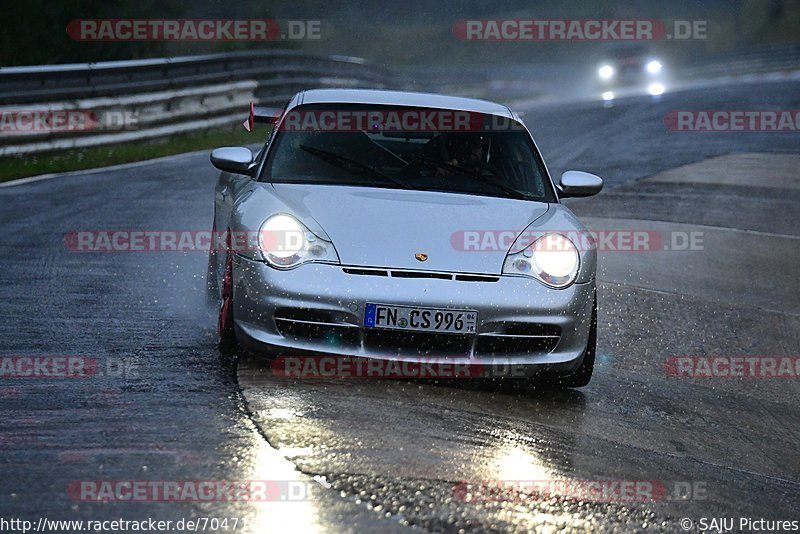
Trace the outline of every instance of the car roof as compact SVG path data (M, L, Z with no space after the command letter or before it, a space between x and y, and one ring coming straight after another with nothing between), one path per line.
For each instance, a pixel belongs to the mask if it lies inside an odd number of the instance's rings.
M500 116L519 120L516 114L504 105L484 100L428 93L384 90L362 89L316 89L303 91L297 94L290 105L289 109L305 104L346 104L391 105L468 111Z

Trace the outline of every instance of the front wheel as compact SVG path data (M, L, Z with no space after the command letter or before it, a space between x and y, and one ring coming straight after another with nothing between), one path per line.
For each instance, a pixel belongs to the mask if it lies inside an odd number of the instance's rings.
M221 301L218 320L218 347L222 352L227 353L236 349L237 345L236 337L234 328L233 311L233 260L232 255L229 251L226 258L224 275L222 280L221 295Z
M220 297L220 291L217 277L216 258L216 253L210 250L208 258L208 263L206 281L206 303L209 309L213 309L218 305Z
M595 360L596 350L597 322L597 298L595 293L591 322L587 345L580 365L574 372L558 380L558 386L573 388L586 386L592 378Z

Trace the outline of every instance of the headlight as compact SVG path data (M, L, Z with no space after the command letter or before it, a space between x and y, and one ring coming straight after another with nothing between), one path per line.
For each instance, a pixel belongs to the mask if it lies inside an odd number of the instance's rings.
M549 286L556 288L564 288L571 284L577 277L580 264L580 259L577 249L571 240L562 234L550 233L542 236L532 244L521 251L507 256L503 268L503 273L533 276Z
M317 236L291 215L283 214L278 214L270 217L261 226L259 232L259 248L264 260L279 269L288 269L307 262L339 263L339 259L332 243Z
M598 70L598 74L601 79L607 80L614 76L616 70L612 66L608 65L602 65Z
M652 60L646 64L646 69L649 73L654 74L655 74L659 73L662 69L662 65L659 61L655 60Z

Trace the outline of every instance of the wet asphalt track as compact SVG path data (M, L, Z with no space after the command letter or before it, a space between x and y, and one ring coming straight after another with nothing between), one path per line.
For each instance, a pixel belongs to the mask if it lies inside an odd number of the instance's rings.
M210 224L214 173L204 154L182 155L141 166L84 173L0 189L3 316L0 355L86 355L102 362L124 359L128 372L83 379L0 379L0 517L68 519L175 519L203 516L244 518L253 532L289 530L290 521L312 530L403 530L410 525L429 530L530 530L540 527L679 530L679 519L717 516L799 519L800 483L798 380L690 380L665 377L664 359L682 355L797 355L800 344L800 285L791 270L800 258L800 194L797 159L782 160L771 172L781 176L795 169L789 184L751 176L745 185L685 184L674 176L705 175L707 168L687 165L730 153L798 153L800 134L668 133L662 119L668 111L688 109L799 109L798 83L775 84L721 88L622 101L607 110L594 103L523 110L554 176L571 167L597 173L607 179L608 189L598 197L570 203L592 228L702 229L707 235L705 251L626 256L605 253L600 259L598 365L591 385L579 391L529 391L388 381L286 381L275 378L260 360L221 358L214 347L214 326L203 306L205 256L201 253L69 253L63 234L76 229L206 230ZM322 476L309 501L288 503L86 503L68 497L67 484L80 480L310 480ZM699 482L706 494L692 500L665 498L653 503L580 502L559 498L476 499L468 503L453 487L461 481L499 480L577 479L657 481L672 492L676 482ZM742 168L742 160L721 158L712 168ZM664 179L638 180L680 167Z

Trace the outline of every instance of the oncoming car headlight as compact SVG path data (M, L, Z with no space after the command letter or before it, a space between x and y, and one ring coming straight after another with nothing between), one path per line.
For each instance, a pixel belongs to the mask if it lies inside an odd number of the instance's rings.
M652 74L656 74L661 71L663 66L662 63L657 60L650 60L646 65L646 69L648 73Z
M270 217L262 224L259 230L258 243L263 259L274 267L281 269L287 269L295 267L303 263L310 262L339 263L339 259L332 243L319 237L308 229L293 216L286 214L278 214Z
M552 288L565 288L575 281L580 267L580 257L577 249L571 240L562 234L554 233L549 233L540 237L533 243L521 251L510 254L506 257L502 273L533 276Z
M602 80L607 80L613 77L615 73L615 69L610 65L602 65L598 70L598 75Z

